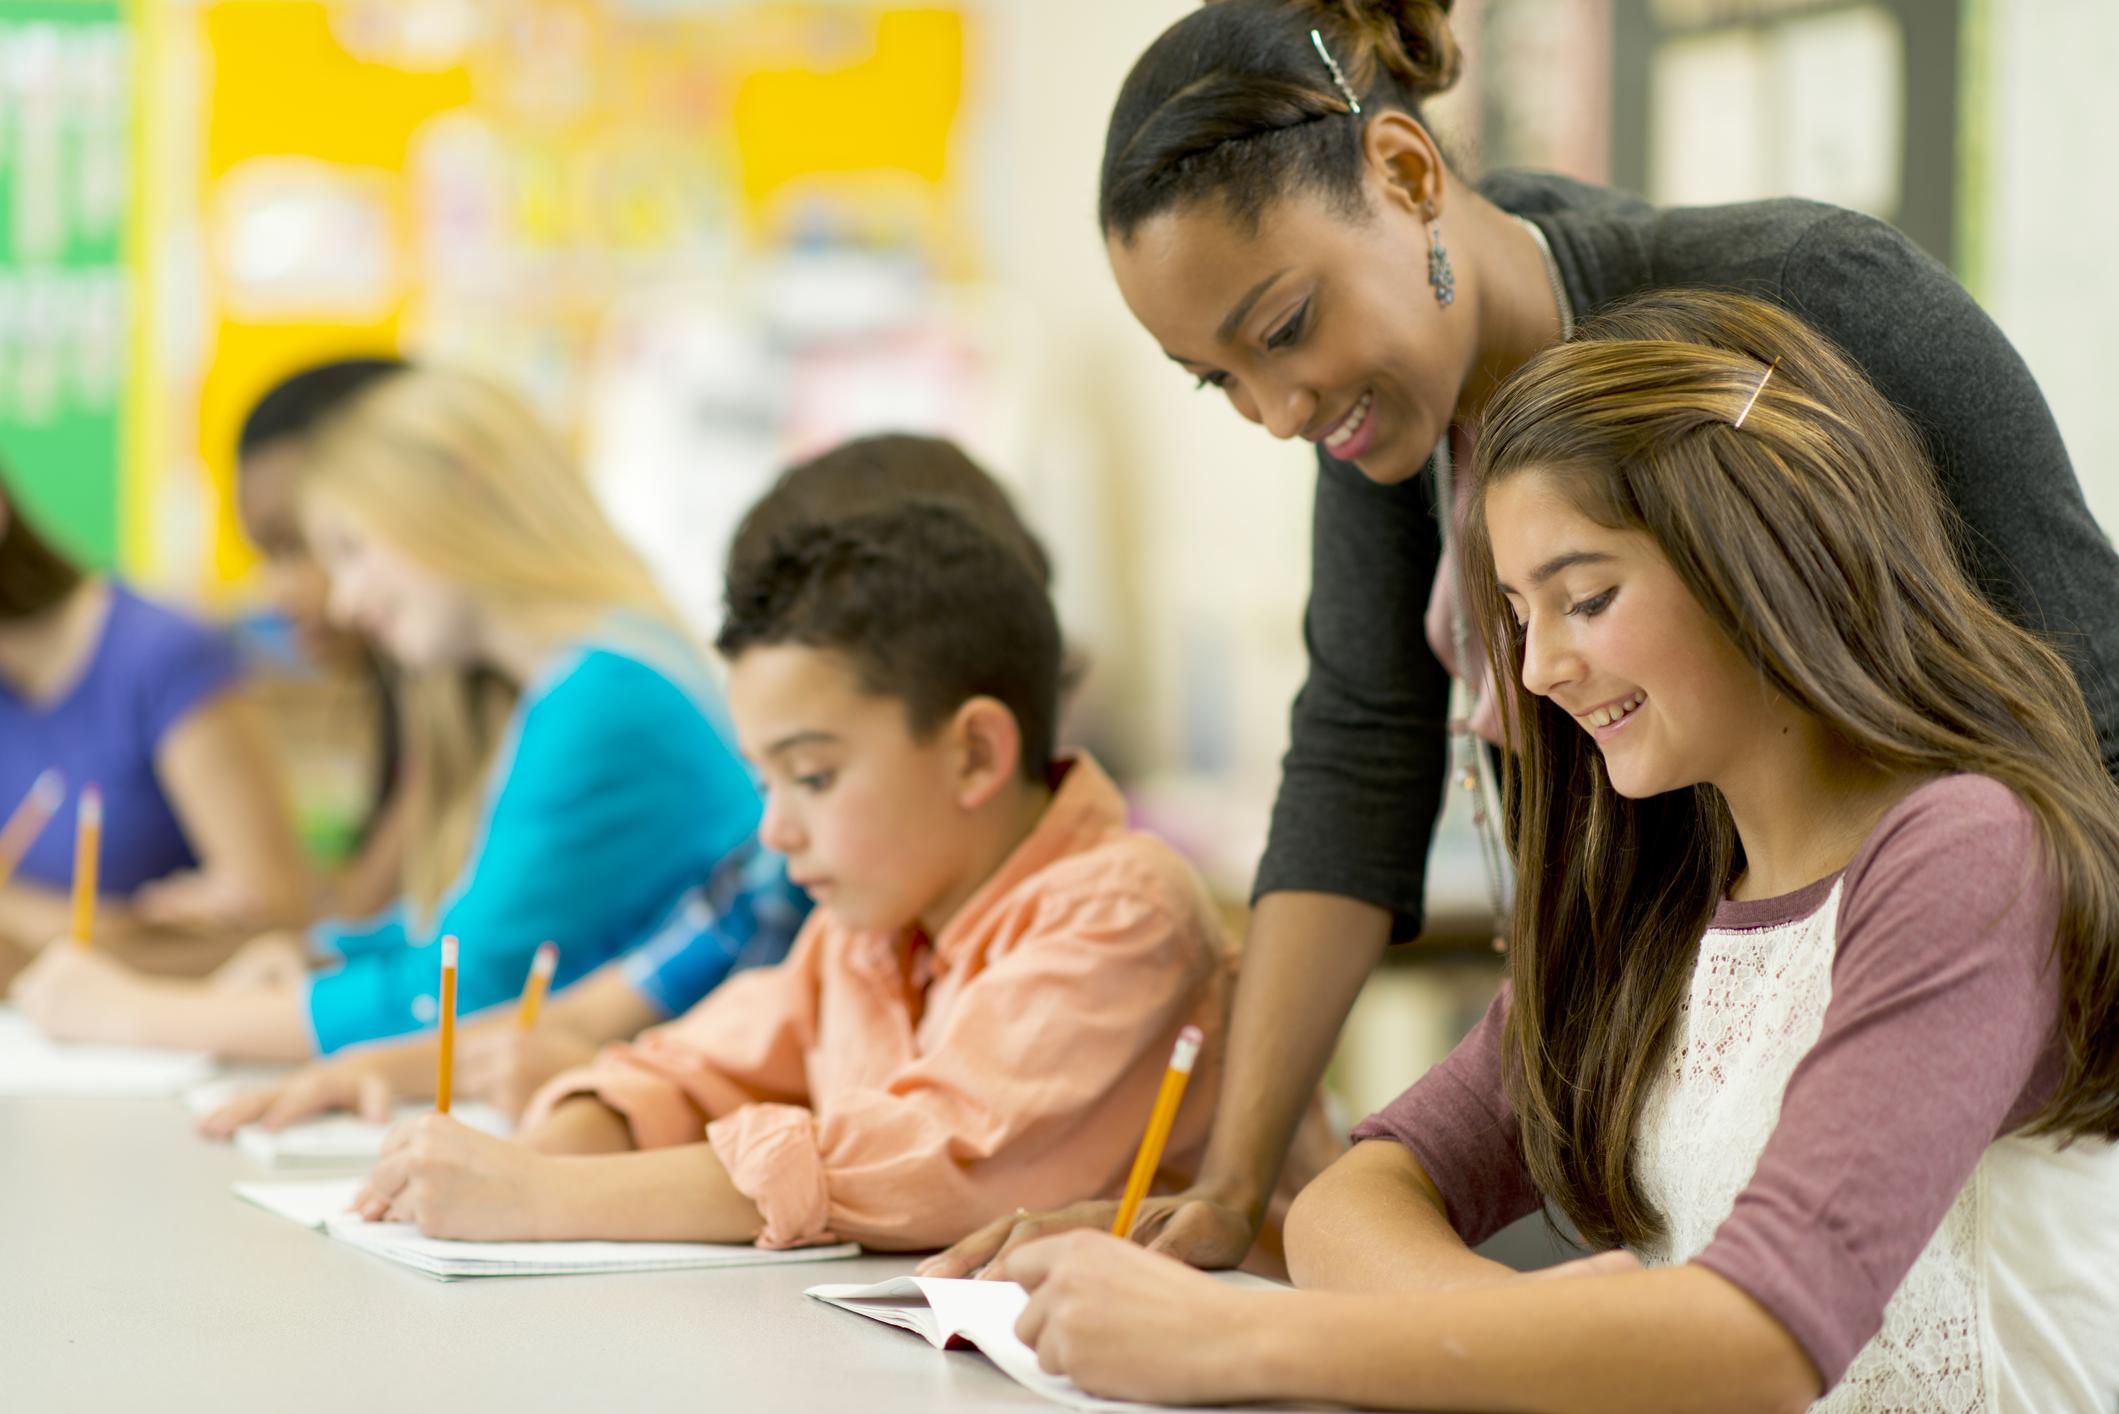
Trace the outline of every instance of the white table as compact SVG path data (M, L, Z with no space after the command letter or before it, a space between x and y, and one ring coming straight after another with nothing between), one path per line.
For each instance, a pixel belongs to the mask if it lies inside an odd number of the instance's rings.
M1018 1387L974 1352L939 1353L914 1336L813 1303L799 1293L816 1282L875 1281L907 1270L907 1259L889 1257L732 1270L438 1282L342 1245L233 1198L230 1182L256 1175L233 1149L199 1139L176 1101L0 1098L0 1406L12 1411L123 1410L395 1414L415 1408L531 1414L543 1410L850 1411L854 1414L1053 1407Z

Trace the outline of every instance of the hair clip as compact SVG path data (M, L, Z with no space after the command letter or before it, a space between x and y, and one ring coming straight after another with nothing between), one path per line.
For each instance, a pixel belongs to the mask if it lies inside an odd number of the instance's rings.
M1363 111L1357 97L1345 77L1340 67L1329 52L1318 29L1313 28L1310 32L1310 37L1320 57L1328 68L1335 83L1345 98L1353 114L1358 115Z
M1777 355L1755 386L1752 393L1732 424L1734 428L1741 429L1764 387L1777 367L1779 360Z

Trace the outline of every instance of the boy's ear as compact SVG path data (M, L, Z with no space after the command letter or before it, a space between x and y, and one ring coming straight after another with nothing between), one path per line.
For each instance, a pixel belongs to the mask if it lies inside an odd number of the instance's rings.
M962 703L950 726L956 748L957 796L960 807L968 811L980 808L1019 773L1022 740L1014 714L998 699L981 695Z

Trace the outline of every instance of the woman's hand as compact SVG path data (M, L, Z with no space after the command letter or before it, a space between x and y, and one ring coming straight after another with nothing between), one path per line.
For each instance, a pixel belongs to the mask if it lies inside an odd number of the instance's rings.
M1144 1200L1130 1233L1133 1241L1194 1267L1214 1269L1235 1267L1245 1259L1256 1237L1255 1225L1245 1212L1219 1197L1194 1190ZM1075 1229L1095 1229L1108 1233L1117 1218L1118 1202L1099 1199L1041 1213L1021 1212L996 1220L921 1263L916 1273L929 1277L959 1278L976 1274L992 1279L1014 1279L1011 1256L1026 1244Z
M198 1130L207 1137L229 1139L238 1128L254 1123L273 1131L298 1121L334 1111L352 1111L371 1123L388 1123L395 1104L395 1091L388 1071L368 1055L361 1054L304 1066L276 1084L246 1092L199 1120Z
M61 1040L143 1045L157 1044L158 1022L167 1008L167 985L137 974L105 956L61 938L46 946L35 960L16 977L10 992L25 1017L47 1036Z
M563 1027L549 1024L525 1031L510 1022L465 1032L458 1056L458 1077L464 1094L490 1102L513 1120L519 1119L543 1084L565 1070L588 1064L595 1056L597 1047Z
M1176 1260L1105 1234L1080 1231L1026 1245L1011 1258L1010 1272L1031 1294L1015 1333L1036 1352L1042 1369L1066 1376L1087 1392L1105 1397L1161 1403L1241 1402L1266 1396L1252 1358L1280 1293L1247 1292L1232 1288Z
M354 1199L353 1210L365 1220L410 1222L425 1236L466 1240L535 1240L545 1235L545 1203L551 1192L545 1176L552 1161L516 1143L487 1135L445 1115L428 1114L401 1124L386 1138L383 1155Z

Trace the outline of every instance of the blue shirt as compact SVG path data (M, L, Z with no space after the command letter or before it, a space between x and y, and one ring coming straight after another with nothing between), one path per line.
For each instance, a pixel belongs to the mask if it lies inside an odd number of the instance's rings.
M155 756L166 735L203 704L230 688L241 676L241 661L229 638L177 612L148 601L113 582L105 621L93 654L78 680L54 702L32 703L0 683L0 819L12 812L44 770L56 767L65 777L67 800L20 861L18 878L63 888L72 880L75 810L82 787L98 785L105 801L99 881L103 893L123 896L167 874L197 867L198 862L156 772Z
M687 892L644 940L618 963L626 980L667 1018L682 1015L733 973L782 961L812 905L809 897L787 879L785 860L750 841L725 858L706 883Z
M498 753L470 860L428 926L411 927L404 907L363 925L325 924L314 935L319 948L343 961L309 983L308 1008L319 1051L420 1029L436 1020L441 935L459 937L458 1011L467 1014L519 996L537 945L548 938L560 945L555 987L568 985L650 933L676 900L754 834L761 815L759 794L733 746L720 701L695 653L671 631L633 628L576 645L527 686Z

